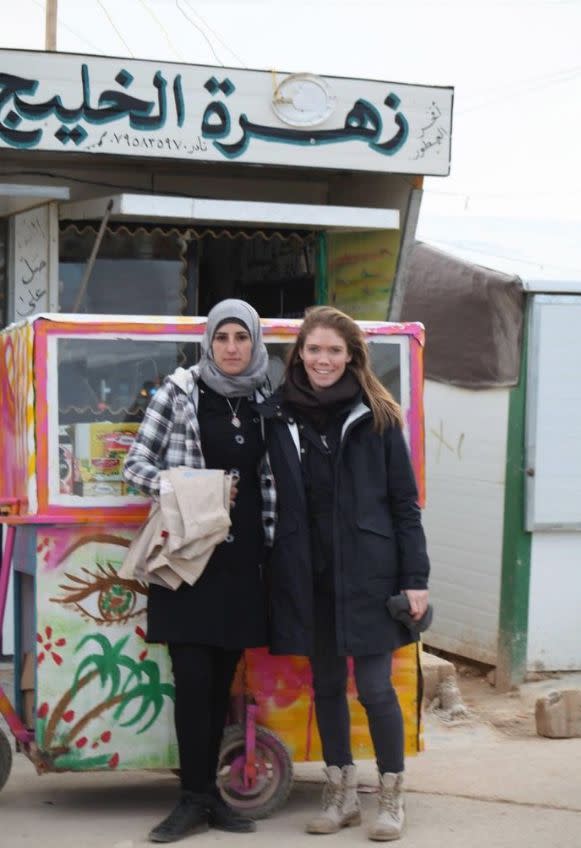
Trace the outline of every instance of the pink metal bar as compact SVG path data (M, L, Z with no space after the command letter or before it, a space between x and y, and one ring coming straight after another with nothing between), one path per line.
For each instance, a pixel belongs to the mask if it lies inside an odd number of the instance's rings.
M9 525L7 530L5 547L0 572L0 631L2 630L4 619L8 590L10 572L12 563L12 559L14 547L16 528Z
M6 542L0 572L0 632L3 626L11 567L15 541L16 527L8 526L7 531ZM0 685L0 713L6 721L14 737L21 743L27 745L34 740L34 733L28 730L21 721L3 688Z
M256 716L259 708L254 704L248 703L246 707L245 736L245 761L243 773L243 784L245 789L252 788L255 783L257 775L256 756Z
M28 730L21 721L14 709L5 692L0 685L0 713L4 718L15 738L21 743L27 745L31 743L34 739L34 733Z

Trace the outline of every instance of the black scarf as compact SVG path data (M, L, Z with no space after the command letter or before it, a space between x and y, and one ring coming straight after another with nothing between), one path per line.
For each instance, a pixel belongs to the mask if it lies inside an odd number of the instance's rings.
M344 373L338 381L329 387L316 391L312 387L309 381L302 362L299 362L290 367L282 388L283 402L297 410L298 416L304 418L309 423L320 433L325 433L330 420L351 408L361 399L362 392L360 384L353 372L347 367Z

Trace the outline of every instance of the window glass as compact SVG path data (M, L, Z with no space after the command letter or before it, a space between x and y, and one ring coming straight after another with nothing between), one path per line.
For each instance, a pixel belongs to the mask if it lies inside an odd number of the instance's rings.
M122 478L123 461L151 398L165 377L179 366L188 367L199 357L199 345L182 341L162 341L119 339L74 338L58 340L58 424L59 446L59 495L78 495L88 498L115 495L139 494L127 487Z
M391 393L396 401L401 404L402 400L401 371L402 366L401 353L401 347L400 343L380 342L373 340L368 344L371 363L374 372L382 383Z
M59 262L59 308L61 312L131 315L171 315L194 314L196 261L194 243L189 243L176 231L163 232L159 230L149 231L138 229L131 233L125 228L106 231L85 290L81 292L82 281L90 254L96 239L95 229L87 227L81 230L74 226L69 226L61 232Z
M230 238L226 235L204 238L200 248L200 314L206 314L215 303L226 297L241 298L251 303L262 317L303 317L305 308L315 302L315 242L311 236L285 236L274 234L266 238L257 233L249 237Z

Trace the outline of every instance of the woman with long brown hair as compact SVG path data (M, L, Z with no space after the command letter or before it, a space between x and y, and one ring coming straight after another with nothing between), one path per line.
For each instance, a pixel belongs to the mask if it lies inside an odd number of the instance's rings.
M309 833L332 833L361 821L351 747L347 695L347 656L353 656L358 696L365 709L378 765L380 794L378 814L367 835L373 840L384 841L400 838L403 826L403 719L391 678L392 651L413 640L409 630L390 616L385 605L390 596L405 591L413 619L420 620L427 608L429 567L414 478L402 430L401 409L371 370L367 345L361 329L348 315L326 305L308 311L290 356L283 386L263 407L267 420L267 446L277 487L278 519L269 569L271 634L270 643L272 653L306 655L311 661L317 721L323 747L326 780L322 810L306 825Z

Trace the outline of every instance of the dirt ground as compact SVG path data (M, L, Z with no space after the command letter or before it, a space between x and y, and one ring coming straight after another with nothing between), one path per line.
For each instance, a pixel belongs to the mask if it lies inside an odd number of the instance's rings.
M552 689L576 688L581 685L579 673L540 672L529 675L526 681L512 691L500 694L493 684L494 670L489 667L446 654L446 658L455 665L457 684L468 712L467 721L488 724L507 736L515 738L524 738L536 736L535 707L536 700Z

